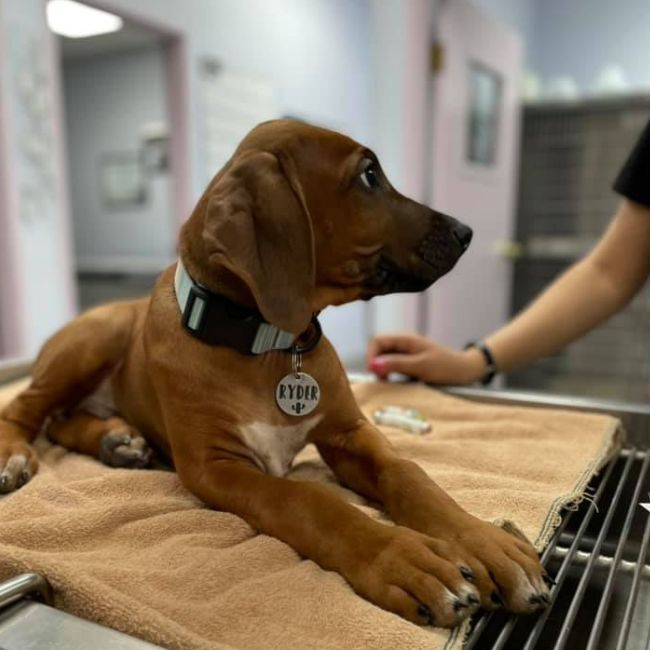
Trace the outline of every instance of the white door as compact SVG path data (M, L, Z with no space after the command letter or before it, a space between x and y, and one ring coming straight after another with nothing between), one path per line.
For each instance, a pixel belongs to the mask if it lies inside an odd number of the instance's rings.
M423 296L426 333L436 341L455 346L485 336L505 321L509 315L512 263L502 252L504 244L513 237L517 175L519 124L519 82L522 56L519 38L513 32L484 14L466 0L448 0L441 4L438 22L438 42L441 48L440 66L434 81L434 98L431 203L433 208L457 218L473 228L474 237L471 245L454 270Z

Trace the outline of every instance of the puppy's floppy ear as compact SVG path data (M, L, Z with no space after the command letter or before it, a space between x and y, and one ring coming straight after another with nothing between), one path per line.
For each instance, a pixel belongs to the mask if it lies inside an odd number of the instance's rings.
M298 181L294 174L287 174L278 158L269 152L256 152L232 161L211 189L204 221L203 237L211 267L225 269L241 280L251 292L259 310L267 321L283 330L297 334L306 329L312 316L311 299L315 283L314 240L311 222Z

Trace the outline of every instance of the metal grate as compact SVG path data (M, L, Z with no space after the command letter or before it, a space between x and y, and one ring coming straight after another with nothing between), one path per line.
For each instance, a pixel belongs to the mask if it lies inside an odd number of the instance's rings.
M648 563L648 547L650 540L650 514L638 505L640 501L647 501L650 488L650 451L628 448L622 450L592 482L588 491L593 497L584 501L575 511L566 513L553 539L542 555L542 562L557 583L553 588L551 606L536 616L514 616L501 612L485 613L477 617L465 645L465 650L611 650L650 650L650 567Z
M519 312L561 273L591 248L605 230L621 200L612 190L612 183L650 116L650 97L642 96L529 106L525 108L521 146L521 166L517 217L517 239L524 245L525 256L515 262L512 307L513 314ZM647 346L647 333L650 326L650 282L628 307L607 322L560 353L509 375L507 379L508 386L568 394L578 394L646 402L650 396L650 359Z

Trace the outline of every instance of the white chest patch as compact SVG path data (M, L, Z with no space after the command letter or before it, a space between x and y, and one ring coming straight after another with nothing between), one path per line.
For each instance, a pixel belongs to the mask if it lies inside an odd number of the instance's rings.
M284 476L298 452L305 446L308 434L318 423L324 415L320 414L302 420L294 425L272 425L260 422L254 422L245 426L240 429L242 437L248 448L255 453L261 467L269 474L275 476Z

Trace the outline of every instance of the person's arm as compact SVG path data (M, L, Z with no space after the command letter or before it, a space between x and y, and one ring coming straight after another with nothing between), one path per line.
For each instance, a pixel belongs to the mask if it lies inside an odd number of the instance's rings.
M640 289L650 273L650 208L625 199L608 229L594 249L582 260L572 266L518 316L484 340L494 355L498 371L509 371L541 357L555 353L623 308ZM485 362L479 350L454 351L436 344L426 338L409 335L376 336L368 347L369 368L384 378L391 371L401 372L432 383L469 383L481 379L485 372Z
M625 199L605 234L591 252L562 275L526 309L510 322L486 339L500 371L509 371L537 359L557 352L622 309L642 287L650 273L650 209Z

